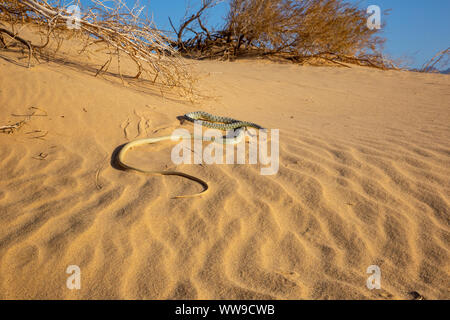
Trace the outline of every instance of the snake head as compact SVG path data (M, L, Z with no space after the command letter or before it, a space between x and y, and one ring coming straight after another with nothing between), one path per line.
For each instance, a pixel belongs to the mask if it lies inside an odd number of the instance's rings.
M184 116L177 116L177 120L179 120L181 126L182 125L184 125L182 124L186 121L186 117Z

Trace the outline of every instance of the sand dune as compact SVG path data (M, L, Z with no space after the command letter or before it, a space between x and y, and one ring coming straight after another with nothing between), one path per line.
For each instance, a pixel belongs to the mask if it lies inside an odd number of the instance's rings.
M0 90L1 126L23 118L12 116L38 111L23 128L14 134L0 134L0 298L139 299L411 299L413 290L428 299L450 299L449 251L450 245L449 207L450 203L450 81L448 76L359 68L321 68L249 61L233 62L200 62L195 67L201 76L199 87L208 98L193 104L130 84L125 85L64 63L44 63L29 70L0 58ZM208 181L212 191L198 198L170 199L175 195L199 192L200 185L179 177L146 176L119 170L110 163L117 146L135 138L165 135L180 127L192 130L192 126L181 124L175 117L195 109L255 122L267 128L280 129L280 166L277 175L262 176L257 165L173 165L170 161L171 142L140 148L129 155L129 161L149 169L175 168ZM69 290L66 286L66 267L77 264L82 271L81 290ZM366 268L377 264L382 271L381 290L368 290Z

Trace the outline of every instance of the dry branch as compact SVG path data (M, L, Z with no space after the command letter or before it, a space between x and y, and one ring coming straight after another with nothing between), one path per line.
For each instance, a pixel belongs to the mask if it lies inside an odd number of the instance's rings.
M0 126L0 132L4 133L8 133L8 134L12 133L17 130L21 128L25 123L24 119L23 121L20 121L12 125L10 125Z
M442 70L449 66L450 58L450 47L440 52L439 52L422 67L421 72L436 72L439 70L435 67L439 65Z
M0 6L0 19L9 22L12 29L17 25L26 21L40 27L39 31L44 39L44 43L40 45L34 44L29 41L18 36L13 30L1 28L0 33L5 33L28 47L30 60L33 50L42 53L50 41L56 44L57 50L61 45L63 40L75 35L84 42L83 47L79 54L86 53L88 48L93 45L106 47L109 51L109 60L98 70L97 75L107 70L113 57L118 58L119 68L118 73L122 80L120 65L122 56L128 56L136 65L138 71L135 77L141 77L145 75L149 79L158 79L158 83L166 86L181 88L184 94L192 93L192 78L184 62L171 45L171 40L155 27L152 21L141 17L142 8L135 7L130 9L122 0L116 0L108 1L108 5L101 0L92 0L94 6L88 8L75 23L78 24L78 28L69 31L67 25L73 24L74 18L58 0L3 0Z
M180 50L186 50L183 40L182 40L185 29L189 29L192 32L198 34L196 31L188 27L191 23L197 20L201 28L203 29L200 18L204 11L213 7L219 2L215 0L202 0L201 5L197 12L193 14L188 18L185 19L177 30L174 26L169 16L169 21L171 25L177 36L177 45Z
M235 59L241 57L260 57L285 59L299 63L304 63L314 61L325 61L335 64L341 65L349 63L382 68L392 67L379 52L384 41L376 35L378 31L367 28L367 13L356 6L340 0L230 0L229 11L222 29L218 31L212 31L202 22L201 18L214 3L210 1L203 1L198 11L182 21L178 30L172 25L178 38L177 48L186 56L201 59ZM195 35L189 39L182 33L187 29Z
M12 39L16 40L21 43L25 45L28 49L29 53L28 64L28 69L31 65L31 59L33 52L33 48L30 41L26 40L22 38L10 31L6 29L2 28L0 28L0 33L4 33L11 37ZM7 47L6 43L4 41L2 37L1 41L5 48L6 47Z

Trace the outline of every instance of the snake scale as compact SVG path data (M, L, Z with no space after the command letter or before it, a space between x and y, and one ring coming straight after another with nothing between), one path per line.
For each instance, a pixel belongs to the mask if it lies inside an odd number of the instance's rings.
M178 171L152 171L140 169L127 164L124 161L125 155L131 148L161 141L179 138L192 138L195 140L211 141L211 138L200 136L200 137L192 135L187 136L185 135L174 135L150 138L137 139L126 144L122 147L117 156L117 161L119 165L125 169L132 170L142 173L160 175L174 175L183 177L199 183L204 189L199 193L188 195L175 196L174 198L184 198L197 196L205 194L209 189L208 184L203 180L194 176ZM220 142L224 144L235 144L240 142L244 136L246 127L251 127L259 129L264 129L260 126L251 122L237 120L226 117L217 116L201 111L184 114L183 119L209 128L223 130L238 130L233 137L224 137Z

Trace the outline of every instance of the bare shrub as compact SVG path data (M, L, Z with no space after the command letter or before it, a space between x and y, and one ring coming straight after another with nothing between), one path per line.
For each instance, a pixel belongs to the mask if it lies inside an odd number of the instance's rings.
M118 60L120 78L122 76L120 69L120 55L126 56L135 63L137 70L135 78L143 77L161 85L182 89L183 94L192 94L192 78L185 64L177 52L170 44L171 40L155 27L152 21L141 16L142 8L138 7L128 8L125 3L120 0L113 0L106 2L99 0L92 0L94 5L89 7L82 13L78 22L79 29L67 30L67 22L73 22L73 18L64 6L60 5L61 1L57 0L3 0L0 4L0 47L7 47L5 37L9 37L27 47L29 54L29 66L33 57L39 60L37 53L42 53L50 43L56 44L57 50L64 39L77 37L82 43L83 48L80 53L85 53L90 46L104 46L107 50L108 59L96 73L107 72L113 58ZM30 22L43 40L41 44L37 44L19 36L16 27Z
M392 66L383 58L380 52L384 40L376 35L378 30L370 30L367 26L367 13L355 5L339 0L230 0L228 14L222 30L216 31L209 31L201 22L201 17L205 10L215 4L211 1L203 1L203 5L198 12L182 22L180 29L176 30L178 35L178 47L193 57L202 58L222 58L233 59L244 56L275 56L301 63L313 60L327 60L335 63L342 62L347 62L384 68ZM183 29L193 32L195 36L181 42ZM198 21L197 28L188 28L189 24Z
M427 73L439 72L439 70L443 70L447 68L447 70L448 70L450 62L450 47L440 52L439 52L432 58L426 63L423 66L420 70L422 72L429 72Z

